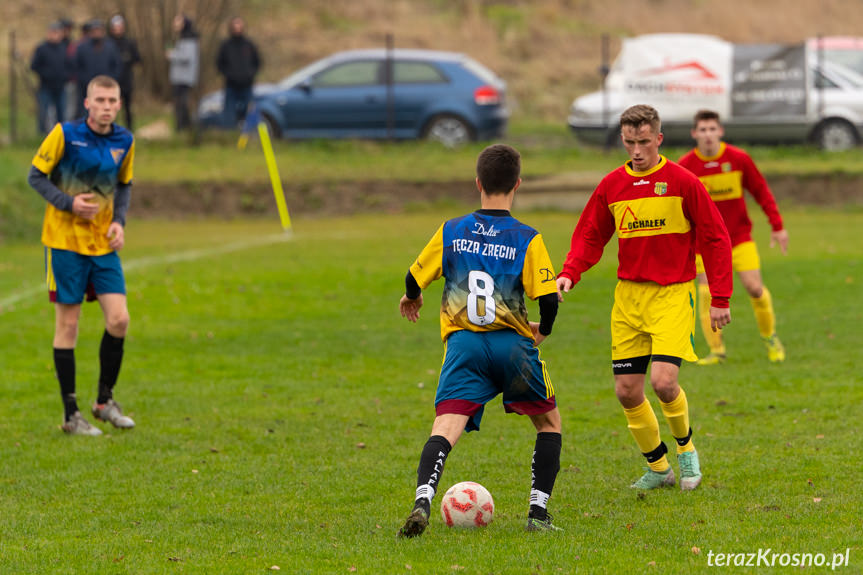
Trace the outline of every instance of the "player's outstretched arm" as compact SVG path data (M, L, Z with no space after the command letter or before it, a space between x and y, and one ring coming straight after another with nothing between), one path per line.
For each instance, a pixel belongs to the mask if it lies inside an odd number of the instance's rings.
M779 245L782 254L785 255L787 254L787 249L789 238L787 230L784 229L780 230L771 232L770 247L772 248L777 245Z
M567 292L572 288L573 284L572 280L567 277L559 276L556 280L558 291L558 297L559 301L563 302L563 293Z
M400 300L399 307L401 315L410 321L415 323L419 318L419 309L423 306L423 301L421 288L412 274L409 270L405 277L405 293Z
M410 321L416 323L419 318L419 311L423 304L423 298L421 293L417 298L413 299L406 295L402 295L399 305L401 315Z

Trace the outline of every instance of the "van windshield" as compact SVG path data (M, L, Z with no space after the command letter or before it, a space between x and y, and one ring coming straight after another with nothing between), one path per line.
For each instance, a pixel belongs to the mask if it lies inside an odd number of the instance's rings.
M844 85L854 88L863 88L863 76L855 70L844 65L835 63L836 61L826 60L825 65L825 71L828 72L828 75L835 78Z
M837 63L852 70L858 74L863 76L863 50L824 50L823 55L825 61Z

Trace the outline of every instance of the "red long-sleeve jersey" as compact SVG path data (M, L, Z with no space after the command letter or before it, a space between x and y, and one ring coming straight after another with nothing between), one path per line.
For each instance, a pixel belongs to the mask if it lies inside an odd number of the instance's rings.
M773 231L783 230L783 223L774 198L764 178L749 155L740 149L722 142L718 155L711 157L703 156L696 147L681 158L679 163L697 176L702 182L721 213L733 246L751 240L752 223L748 215L743 190L748 190L767 216Z
M618 279L640 282L653 282L662 285L692 281L696 275L695 264L696 242L703 257L714 307L728 308L733 286L730 238L716 206L699 180L690 172L660 155L660 163L646 172L633 172L629 162L609 174L600 182L587 204L573 233L570 249L560 275L578 283L582 274L598 262L605 246L616 231L618 236Z

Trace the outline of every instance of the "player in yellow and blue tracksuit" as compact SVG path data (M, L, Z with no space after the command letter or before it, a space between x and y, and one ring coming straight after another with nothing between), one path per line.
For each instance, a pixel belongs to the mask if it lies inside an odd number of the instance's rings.
M481 195L481 209L443 224L425 247L406 275L406 291L399 304L402 315L415 322L423 302L421 290L440 277L445 277L440 313L441 335L446 348L435 400L436 418L420 459L414 508L398 535L405 537L419 536L426 528L432 500L436 492L446 458L463 431L478 431L485 404L501 393L505 411L529 416L538 433L533 458L528 530L556 530L546 509L560 464L561 426L552 383L536 346L550 334L557 311L558 296L553 269L541 234L512 217L509 210L520 181L520 155L510 146L494 145L481 152L477 164L477 186ZM539 301L540 322L529 322L523 295Z
M134 139L130 131L113 123L121 106L119 86L113 78L99 75L89 83L85 105L89 114L83 119L56 125L42 143L33 159L28 182L47 202L41 239L45 247L46 273L50 299L55 305L54 362L65 410L63 430L74 435L98 435L102 433L82 417L77 407L74 351L82 302L86 294L88 301L98 299L105 318L105 329L100 348L100 371L98 397L92 409L93 416L121 428L132 428L134 424L113 399L113 390L120 370L129 318L126 302L125 280L117 251L124 246L124 230L133 173Z

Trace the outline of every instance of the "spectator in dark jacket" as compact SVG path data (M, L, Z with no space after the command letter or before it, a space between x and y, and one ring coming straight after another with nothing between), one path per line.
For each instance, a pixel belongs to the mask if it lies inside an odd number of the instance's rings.
M61 44L63 44L64 48L68 50L68 48L72 40L71 37L74 26L73 22L67 18L61 18L58 22L59 26L60 24L62 34L61 39Z
M63 36L63 28L61 23L55 22L49 26L45 40L36 48L31 61L30 68L39 76L40 82L37 94L38 112L37 118L39 131L47 134L56 122L64 122L65 96L64 87L68 77L68 61L65 47L62 42Z
M244 34L246 25L241 17L233 17L228 24L229 36L220 46L217 59L217 69L225 78L225 99L224 116L226 125L232 127L241 123L245 118L248 106L252 97L252 88L254 80L261 66L261 62L257 48Z
M77 101L78 91L75 57L78 46L88 38L90 22L85 22L80 29L80 37L75 40L72 36L75 25L71 20L65 19L60 20L64 26L64 38L63 42L66 47L66 56L69 63L69 71L68 78L65 90L66 104L66 110L64 116L68 121L77 117L79 106Z
M118 81L121 67L120 56L112 40L106 38L104 24L99 20L91 20L89 24L89 37L78 45L75 56L75 71L79 90L78 95L79 117L83 117L85 113L84 104L87 86L92 79L99 75L106 75Z
M117 49L120 57L120 71L117 79L120 86L122 103L122 108L125 112L126 127L133 131L132 106L132 98L134 86L134 66L142 61L136 40L126 35L126 21L122 15L117 14L110 19L109 26L109 35Z

